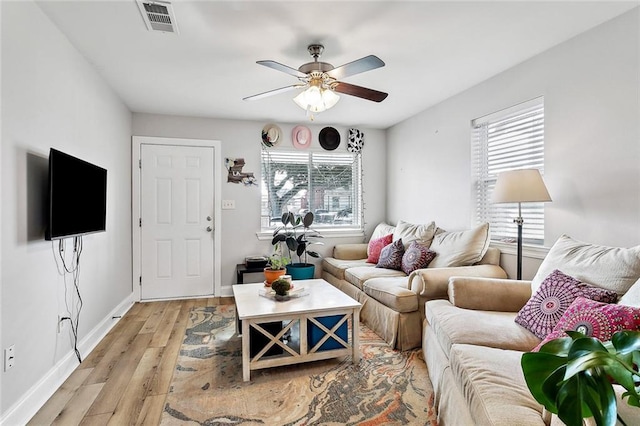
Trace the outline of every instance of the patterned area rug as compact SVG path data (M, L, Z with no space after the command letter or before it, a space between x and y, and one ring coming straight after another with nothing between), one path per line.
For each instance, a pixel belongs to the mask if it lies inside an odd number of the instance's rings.
M351 357L252 371L250 382L242 382L241 338L235 334L235 312L233 304L213 307L196 308L192 311L165 407L161 424L241 425L376 425L413 424L436 426L436 418L433 408L433 391L421 350L401 352L395 351L364 325L360 328L361 360L358 365L352 364Z

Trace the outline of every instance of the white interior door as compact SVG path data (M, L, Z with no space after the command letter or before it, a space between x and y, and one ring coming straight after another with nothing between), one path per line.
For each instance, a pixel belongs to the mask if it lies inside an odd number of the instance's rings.
M214 147L207 147L141 144L141 300L214 295Z

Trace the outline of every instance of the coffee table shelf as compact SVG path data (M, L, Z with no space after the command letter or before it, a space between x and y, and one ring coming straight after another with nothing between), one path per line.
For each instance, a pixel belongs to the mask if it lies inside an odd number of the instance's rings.
M322 279L296 281L297 285L304 285L310 295L283 302L275 301L259 296L258 291L264 287L262 283L254 284L234 285L233 289L238 317L242 323L243 381L249 381L251 370L294 364L343 356L351 355L354 363L359 363L359 341L358 337L360 304ZM264 338L265 344L257 353L250 351L252 328L254 333L260 333ZM298 332L299 345L288 345L283 342L283 337L297 327ZM282 321L283 327L276 332L261 325ZM265 356L273 346L282 349L282 355ZM345 335L344 328L350 318L352 322L351 336ZM308 339L310 328L314 329L311 343ZM330 349L321 349L328 341ZM327 325L327 317L331 318L332 325Z

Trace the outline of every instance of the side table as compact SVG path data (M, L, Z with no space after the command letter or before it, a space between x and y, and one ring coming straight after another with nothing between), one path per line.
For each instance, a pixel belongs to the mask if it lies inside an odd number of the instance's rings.
M247 273L259 273L264 271L264 267L258 267L250 268L245 265L245 264L237 264L236 267L236 283L239 284L244 284L243 274Z

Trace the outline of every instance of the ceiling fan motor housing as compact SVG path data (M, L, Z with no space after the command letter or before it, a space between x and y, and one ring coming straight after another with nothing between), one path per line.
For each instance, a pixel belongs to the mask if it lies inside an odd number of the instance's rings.
M327 72L334 69L334 66L328 63L324 62L312 62L301 65L298 70L303 73L307 74L314 71Z

